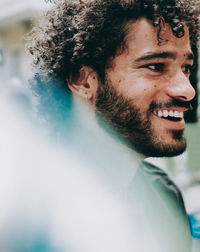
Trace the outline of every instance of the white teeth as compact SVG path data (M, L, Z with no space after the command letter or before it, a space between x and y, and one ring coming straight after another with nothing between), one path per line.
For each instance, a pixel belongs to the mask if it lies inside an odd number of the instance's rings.
M174 116L175 118L179 118L180 116L178 111L174 111Z
M179 118L183 118L184 114L183 112L174 111L170 110L171 111L165 110L157 110L159 111L154 110L153 113L159 117L165 117L165 118L169 116L172 117Z
M181 118L185 117L184 116L184 113L182 112L179 113Z
M169 114L167 110L164 110L163 112L163 116L166 117L168 117L168 113Z
M162 111L160 109L158 112L158 117L162 117L163 115Z
M174 116L174 114L172 110L169 111L169 116L172 117Z

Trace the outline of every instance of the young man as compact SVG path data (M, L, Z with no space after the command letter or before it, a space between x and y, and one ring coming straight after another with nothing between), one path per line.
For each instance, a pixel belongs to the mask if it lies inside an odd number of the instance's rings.
M129 0L109 0L73 1L63 0L55 2L54 8L46 13L43 20L33 32L33 38L29 49L35 58L35 63L46 78L46 82L42 84L41 80L37 77L36 92L40 92L42 86L46 89L53 83L53 89L63 90L62 99L66 99L68 106L72 99L81 101L79 108L86 105L104 130L113 139L115 144L142 157L168 157L178 155L185 151L186 143L183 132L185 126L184 115L191 107L190 102L195 97L195 92L189 80L194 58L190 45L197 42L199 25L195 11L195 1L163 0ZM142 212L140 216L142 223L149 222L155 239L153 243L154 251L190 251L191 244L189 226L182 198L177 188L160 169L144 162L129 180L127 188L131 188L130 203ZM94 151L92 146L97 146L101 141L95 133L91 133L90 138L94 136L96 141L90 141L90 148L85 145L85 141L79 144L79 151L90 156L95 156L94 160L101 160L106 156L105 151L97 153L98 148ZM92 121L86 123L85 117L80 115L83 120L78 127L72 127L74 133L79 128L84 127L83 133L90 133ZM123 162L126 162L126 154L122 154L115 149L102 144L112 158L116 158L119 153ZM53 102L50 109L57 111L64 110L64 106L58 107ZM47 96L42 88L41 104ZM64 123L64 129L68 128L70 124ZM77 132L72 136L77 140ZM155 250L156 238L159 241ZM138 227L141 233L143 229ZM118 169L115 174L117 178ZM117 131L117 135L112 133Z

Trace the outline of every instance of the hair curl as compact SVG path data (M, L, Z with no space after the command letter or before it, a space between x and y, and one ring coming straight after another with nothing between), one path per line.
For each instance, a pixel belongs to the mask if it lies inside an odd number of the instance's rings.
M34 57L34 63L45 75L63 82L72 73L75 77L83 65L93 68L99 75L102 80L104 77L105 70L108 66L109 60L116 55L117 50L124 48L126 33L125 25L129 21L144 17L152 21L153 25L158 28L158 43L162 43L162 39L160 33L163 22L170 24L173 33L176 37L180 37L184 36L184 24L188 25L191 43L195 44L199 36L199 27L198 14L196 6L199 4L199 0L105 0L86 0L82 1L62 0L53 0L54 5L52 9L47 11L39 22L38 26L33 29L29 38L28 48L30 52Z

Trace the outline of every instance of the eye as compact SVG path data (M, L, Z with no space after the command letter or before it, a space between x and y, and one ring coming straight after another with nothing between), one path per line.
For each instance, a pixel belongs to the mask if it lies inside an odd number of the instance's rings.
M191 65L186 65L182 67L182 71L186 74L191 74L191 72L193 68L193 66Z
M152 64L149 64L145 66L144 67L149 69L155 72L163 72L164 71L165 65L162 63L156 63Z

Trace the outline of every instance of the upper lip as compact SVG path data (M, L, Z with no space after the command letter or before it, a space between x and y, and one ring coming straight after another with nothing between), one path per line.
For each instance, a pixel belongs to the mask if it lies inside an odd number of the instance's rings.
M155 108L151 111L156 111L160 110L164 111L165 110L169 111L172 110L173 111L184 112L188 111L188 108L182 107L177 107L171 106L173 107L165 107L159 108Z

